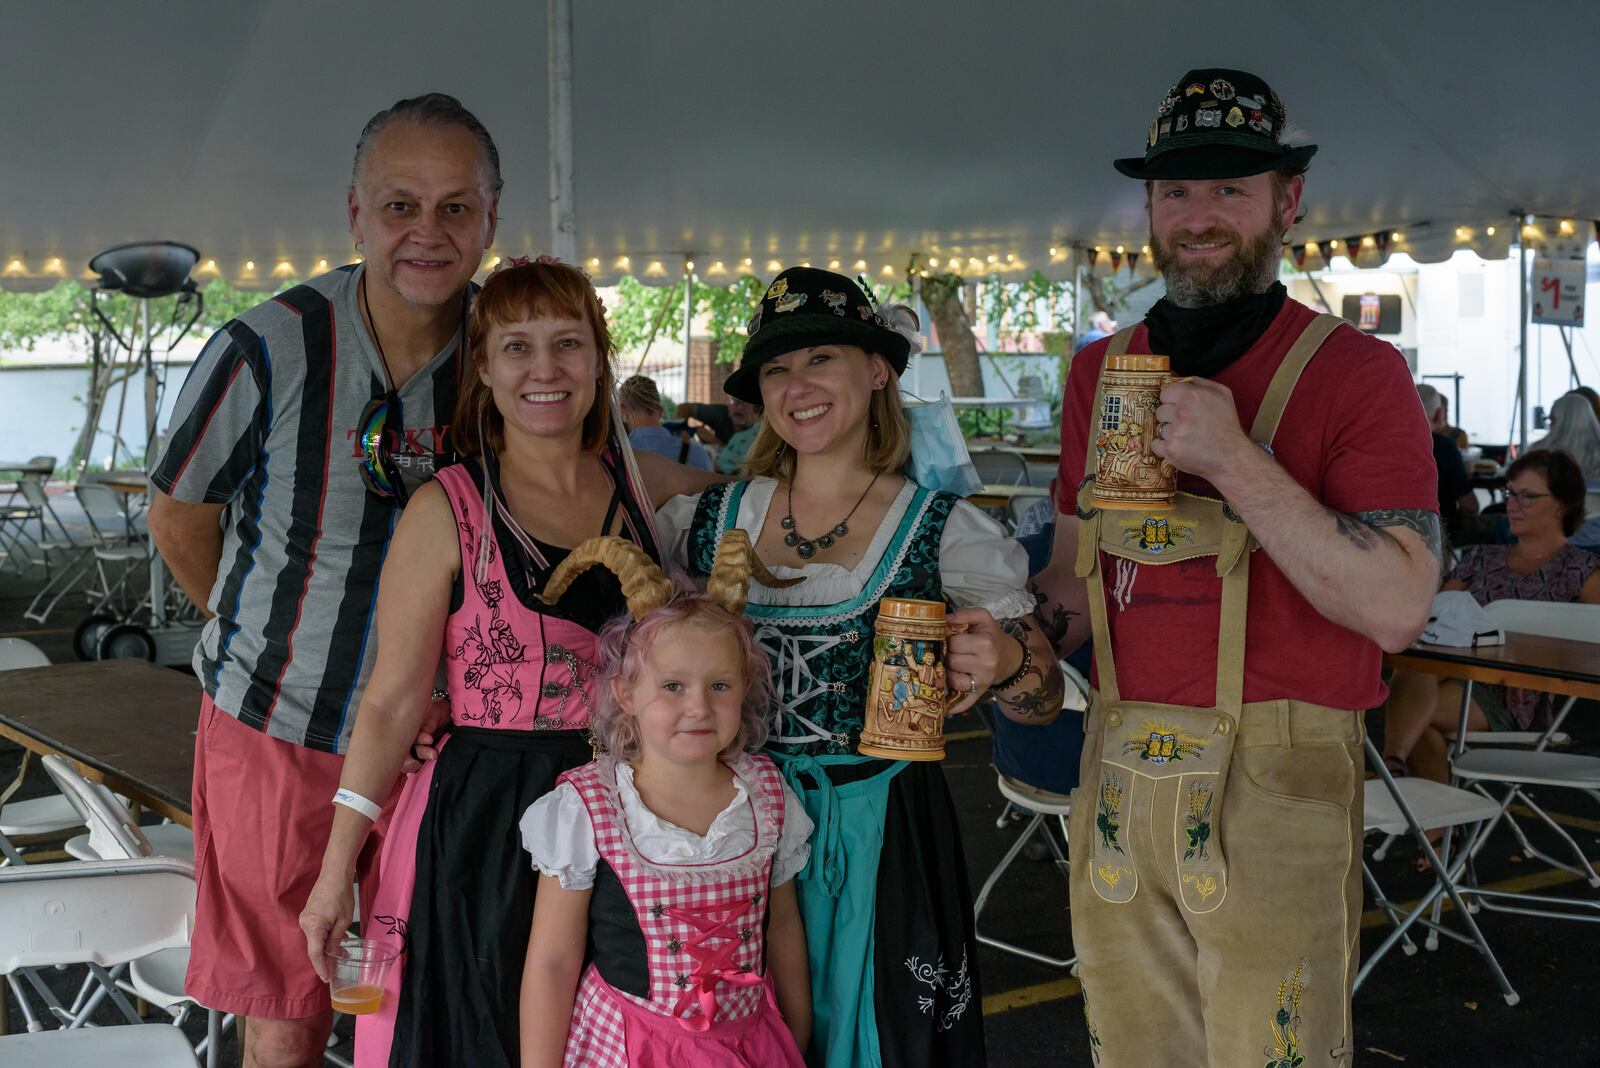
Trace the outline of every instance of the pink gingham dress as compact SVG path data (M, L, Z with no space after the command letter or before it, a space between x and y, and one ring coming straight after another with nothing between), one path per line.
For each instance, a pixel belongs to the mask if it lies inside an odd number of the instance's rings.
M619 879L644 937L649 997L639 997L611 986L593 963L583 972L575 1005L563 1064L579 1068L803 1068L803 1061L779 1013L765 969L765 924L773 859L785 816L782 779L771 760L762 754L741 754L731 766L752 789L748 798L756 828L754 846L740 857L703 865L665 865L646 860L634 846L617 795L616 760L607 756L560 776L577 790L592 823L597 850Z

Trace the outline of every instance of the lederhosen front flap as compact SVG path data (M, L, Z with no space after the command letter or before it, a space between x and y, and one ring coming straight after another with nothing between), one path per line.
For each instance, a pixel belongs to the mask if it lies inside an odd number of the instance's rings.
M1242 709L1250 550L1255 546L1248 530L1223 501L1179 492L1176 505L1159 513L1083 511L1078 541L1077 574L1087 579L1098 683L1097 706L1103 714L1099 782L1089 784L1094 791L1095 828L1091 884L1100 897L1113 902L1131 901L1138 889L1138 866L1123 831L1134 790L1143 778L1147 790L1167 779L1178 778L1172 836L1182 900L1190 912L1205 913L1219 907L1226 896L1227 874L1220 825L1223 791ZM1215 706L1208 709L1120 699L1107 614L1101 552L1136 564L1167 563L1213 554L1222 579ZM1269 447L1291 393L1312 356L1342 319L1321 314L1306 327L1275 371L1251 429L1252 440ZM1098 466L1093 439L1103 392L1103 372L1091 410L1084 488ZM1107 351L1108 357L1126 352L1134 327L1117 333Z

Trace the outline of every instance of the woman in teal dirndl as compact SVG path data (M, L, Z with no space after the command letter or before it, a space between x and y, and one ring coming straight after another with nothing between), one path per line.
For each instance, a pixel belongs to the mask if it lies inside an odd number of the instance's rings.
M752 587L747 611L772 662L779 700L769 749L816 824L812 858L797 883L810 956L815 1018L812 1062L835 1068L904 1068L985 1063L972 903L954 806L939 763L882 760L857 753L871 669L873 629L879 603L885 596L945 601L968 629L947 642L948 685L966 695L953 707L959 713L990 692L1006 715L1024 723L1046 724L1061 706L1061 677L1047 642L1032 622L1026 554L995 521L955 495L919 485L905 474L911 436L897 387L916 338L916 316L903 306L877 307L854 281L829 271L796 266L781 273L765 291L738 368L724 384L728 394L764 406L765 423L746 461L747 479L670 501L658 515L666 555L698 579L707 576L720 534L735 526L748 532L767 566L790 587Z

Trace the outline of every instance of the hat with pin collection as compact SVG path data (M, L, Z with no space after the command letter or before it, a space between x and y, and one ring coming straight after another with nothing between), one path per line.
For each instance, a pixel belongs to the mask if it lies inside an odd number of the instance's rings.
M768 286L748 327L748 337L737 369L725 380L724 389L731 396L760 405L759 367L776 357L803 348L827 344L848 344L882 356L898 375L904 373L910 354L910 340L892 328L858 283L844 275L818 268L792 267L781 272Z
M1189 70L1166 94L1148 131L1145 155L1114 160L1115 169L1128 177L1144 180L1209 180L1244 177L1281 169L1304 171L1318 146L1283 144L1287 116L1281 99L1264 80L1248 72L1218 68Z

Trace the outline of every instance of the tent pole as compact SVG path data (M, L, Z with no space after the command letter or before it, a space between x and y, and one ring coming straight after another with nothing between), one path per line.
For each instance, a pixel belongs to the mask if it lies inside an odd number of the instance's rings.
M692 269L686 269L684 277L684 371L685 375L684 386L684 400L688 403L692 366L692 322L694 302L693 297L693 287L694 277ZM692 267L692 261L686 266Z
M1519 455L1527 447L1529 426L1527 384L1528 362L1527 350L1528 342L1528 250L1526 236L1523 230L1527 220L1524 214L1518 210L1515 214L1517 221L1517 234L1519 253L1519 334L1519 372L1517 392L1518 418L1517 426Z
M571 0L548 0L549 163L551 226L551 253L568 264L577 262L572 163L572 68L571 51L572 17Z

